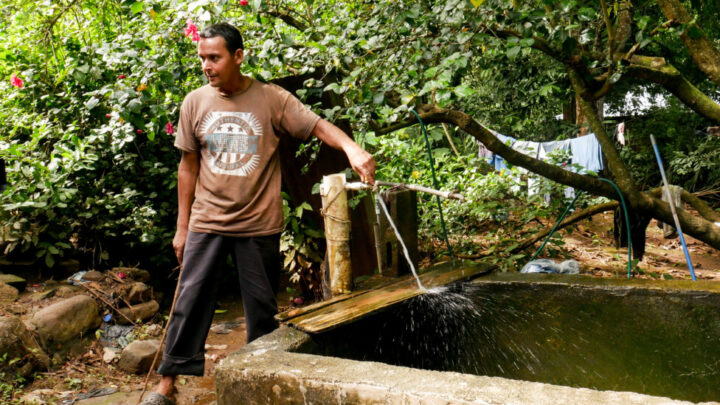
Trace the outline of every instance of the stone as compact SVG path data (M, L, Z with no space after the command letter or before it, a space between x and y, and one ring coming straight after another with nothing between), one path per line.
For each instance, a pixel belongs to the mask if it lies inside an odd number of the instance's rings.
M0 380L3 375L13 378L17 373L26 378L35 370L45 370L49 368L50 364L50 360L48 356L38 344L29 331L20 319L16 317L2 317L0 320L0 352L6 357L6 361L0 362ZM11 364L11 360L19 359Z
M127 372L139 374L147 372L149 370L155 355L159 349L160 345L160 340L146 340L140 341L136 340L131 343L124 349L120 355L120 359L117 367Z
M117 323L122 324L126 324L130 323L126 317L133 321L140 320L144 321L152 317L159 311L159 305L156 301L152 300L147 302L120 309L120 312L126 316L116 316Z
M83 280L90 281L101 281L105 276L101 273L97 271L93 270L87 272L82 276Z
M64 298L68 298L77 295L80 290L79 287L71 286L60 286L55 292L55 296L57 297Z
M161 335L163 331L163 329L160 325L156 324L150 324L152 325L148 325L145 329L145 333L149 335L150 336L152 336L156 337Z
M27 393L20 398L20 403L26 405L44 405L50 403L48 400L56 396L56 392L51 389L39 389L31 392Z
M16 301L19 295L19 291L15 288L3 282L0 282L0 305L7 305L12 303Z
M101 322L98 304L89 296L83 294L62 300L42 309L33 315L28 322L28 326L38 337L42 346L48 348L52 345L65 343L82 336L88 330L97 328Z
M118 357L116 351L113 349L108 347L104 347L103 352L103 362L110 364L111 363Z
M129 291L127 295L127 299L130 303L135 304L145 302L151 299L152 294L152 290L145 284L141 282L134 282L131 286Z
M25 290L27 284L26 280L18 276L10 274L0 274L0 281L11 286L15 288L20 292Z
M36 302L40 301L44 299L52 297L56 292L58 288L50 288L43 291L35 293L30 297L31 301Z

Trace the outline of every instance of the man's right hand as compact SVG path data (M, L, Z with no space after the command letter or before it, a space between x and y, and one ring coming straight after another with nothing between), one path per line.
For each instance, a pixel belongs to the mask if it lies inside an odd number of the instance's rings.
M183 253L186 242L188 230L186 229L178 229L174 237L172 244L175 253L179 264L182 265L183 257Z

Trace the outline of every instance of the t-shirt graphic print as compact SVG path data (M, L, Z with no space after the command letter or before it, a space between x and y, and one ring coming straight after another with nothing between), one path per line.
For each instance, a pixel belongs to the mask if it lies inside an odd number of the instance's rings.
M213 173L237 176L247 176L258 167L260 160L259 151L260 139L263 135L263 129L258 119L252 113L223 111L212 111L207 113L201 124L200 131L205 134L204 137L207 147L201 150L202 157Z

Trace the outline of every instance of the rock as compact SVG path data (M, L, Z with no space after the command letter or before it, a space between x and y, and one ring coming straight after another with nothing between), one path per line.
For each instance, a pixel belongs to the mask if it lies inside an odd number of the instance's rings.
M145 284L141 282L134 282L131 287L127 295L128 301L133 304L145 302L151 299L152 292L150 288Z
M69 260L65 260L58 262L57 266L67 272L72 273L79 271L80 267L80 263L78 260L74 259L67 259Z
M126 316L116 316L117 323L122 324L126 324L130 323L125 317L135 321L139 319L144 321L152 317L159 311L159 305L156 301L152 300L145 303L134 305L133 306L120 309L120 312Z
M0 274L0 281L11 286L15 288L20 292L25 290L27 284L26 280L18 276L10 274Z
M40 301L44 299L52 297L56 292L58 288L50 288L48 289L40 292L34 293L31 297L31 301L36 302Z
M144 373L149 370L155 355L159 349L160 345L160 340L150 340L138 341L136 340L130 344L122 351L118 365L119 368L129 373Z
M0 320L0 352L7 356L7 362L0 362L0 377L4 376L13 379L17 372L23 377L27 377L36 369L47 370L50 365L50 359L37 343L21 320L15 317L2 317ZM9 363L14 359L19 359L11 364Z
M28 310L27 306L17 303L16 303L7 307L7 311L12 314L17 315L22 315L27 314Z
M101 273L97 271L93 270L87 272L82 276L83 280L90 281L101 281L105 276Z
M117 354L116 351L111 348L107 347L105 347L103 351L103 358L102 356L103 362L110 364L117 358Z
M0 305L7 305L12 303L16 301L19 295L19 291L15 288L3 282L0 282Z
M77 295L80 290L78 287L70 286L60 286L55 292L55 296L57 297L64 298L68 298Z
M20 404L33 405L44 405L49 403L48 400L54 397L56 393L53 389L39 389L28 393L22 396L20 400Z
M136 281L145 282L149 282L151 278L150 273L146 270L136 268L122 267L117 267L110 270L116 274L119 273L124 273L131 278Z
M39 337L41 345L46 348L54 344L61 344L82 336L85 331L97 328L101 322L98 304L90 297L86 295L76 295L48 306L35 313L28 322L30 329Z
M161 335L163 331L163 329L160 325L156 324L150 324L152 325L148 325L145 329L145 334L146 332L149 336L153 336L156 337Z

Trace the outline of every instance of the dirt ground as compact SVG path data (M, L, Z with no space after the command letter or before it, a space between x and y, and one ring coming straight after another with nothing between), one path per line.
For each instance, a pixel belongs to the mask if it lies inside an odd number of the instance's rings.
M77 401L77 405L88 405L135 404L143 386L144 376L129 375L102 361L102 350L96 342L90 349L71 358L61 367L52 372L44 373L22 391L22 396L30 393L45 394L52 398L49 403L61 403L62 398L68 398L96 388L112 388L119 391L115 394ZM561 232L566 244L559 249L563 252L554 260L559 261L564 255L580 262L581 273L601 277L627 277L627 249L615 249L612 237L612 213L598 214L590 221L582 221L572 233ZM208 338L205 371L205 377L183 377L178 380L178 404L215 404L214 368L219 360L241 348L245 343L244 316L239 296L226 296L221 299L212 325L232 323L238 325L224 334L211 331ZM660 229L654 220L647 229L646 255L640 263L638 278L672 279L691 279L679 239L664 239ZM688 236L685 236L698 279L720 281L720 252ZM278 298L279 305L285 307L291 302L290 294L283 290ZM150 379L149 390L158 381L157 375Z

